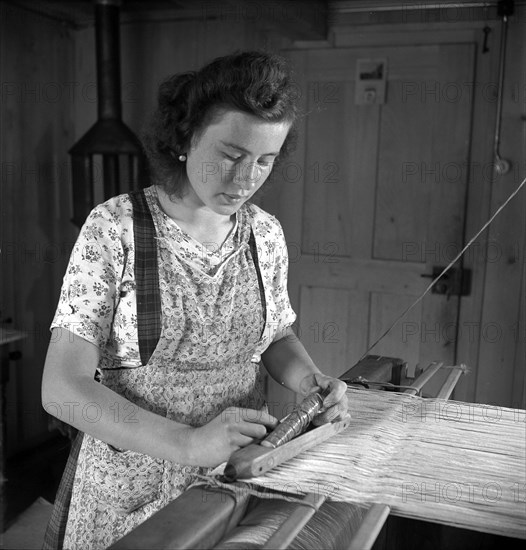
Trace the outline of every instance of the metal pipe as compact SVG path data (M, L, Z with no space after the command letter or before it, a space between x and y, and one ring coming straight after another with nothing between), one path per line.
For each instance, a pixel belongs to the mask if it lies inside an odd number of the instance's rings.
M121 119L122 112L121 105L120 58L120 43L119 20L120 0L96 0L95 13L97 82L98 104L98 119Z
M494 139L494 154L495 170L498 175L503 175L509 172L512 164L507 160L500 158L500 139L502 119L503 90L507 41L508 21L508 13L503 11L502 16L500 52L499 66L498 89L496 123ZM499 10L504 10L506 9L501 1L499 4Z
M103 156L104 191L104 197L111 197L119 194L120 190L119 163L119 156L116 154L108 154Z

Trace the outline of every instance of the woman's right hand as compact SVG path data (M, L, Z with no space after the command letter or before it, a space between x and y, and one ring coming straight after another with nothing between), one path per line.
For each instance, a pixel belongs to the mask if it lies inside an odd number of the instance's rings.
M265 411L233 407L229 407L208 423L198 428L190 428L186 434L188 438L188 462L195 465L210 467L214 467L228 460L233 452L257 440L264 438L267 434L267 428L274 429L279 421Z

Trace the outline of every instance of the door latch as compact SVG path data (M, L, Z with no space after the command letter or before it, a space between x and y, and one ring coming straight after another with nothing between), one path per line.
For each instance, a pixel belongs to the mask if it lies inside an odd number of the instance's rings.
M431 291L433 294L437 294L451 296L466 296L470 295L471 289L471 281L472 271L469 269L455 268L451 268L432 286ZM436 279L445 268L440 266L433 266L433 270L432 274L423 274L420 276L435 279Z

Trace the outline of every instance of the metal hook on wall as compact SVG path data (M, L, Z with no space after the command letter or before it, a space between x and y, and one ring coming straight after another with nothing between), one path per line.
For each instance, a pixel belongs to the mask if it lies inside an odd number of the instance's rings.
M514 13L514 0L502 0L498 2L498 14L502 17L500 50L499 71L497 117L494 140L494 156L495 170L498 175L505 175L511 170L511 162L505 159L501 158L499 149L500 147L500 139L502 112L504 73L506 50L508 23L508 17Z

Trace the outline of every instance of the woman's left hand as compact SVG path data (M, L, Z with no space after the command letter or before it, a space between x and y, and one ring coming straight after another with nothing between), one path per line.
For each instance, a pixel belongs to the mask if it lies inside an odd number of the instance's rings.
M347 384L339 379L328 376L321 373L314 373L303 378L300 384L300 391L305 396L316 391L320 392L326 388L330 388L330 392L324 399L322 411L313 419L313 424L319 426L319 425L341 419L348 414L348 405L346 393L347 388Z

